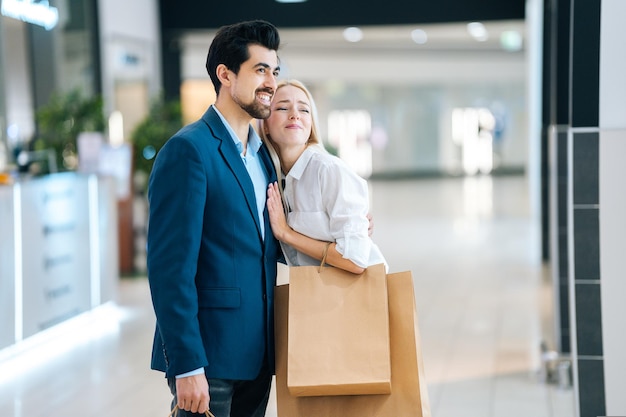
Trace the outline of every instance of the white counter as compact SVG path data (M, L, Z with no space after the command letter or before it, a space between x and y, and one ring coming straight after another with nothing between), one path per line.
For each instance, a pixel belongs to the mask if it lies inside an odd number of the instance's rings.
M0 186L0 349L14 344L39 332L114 299L116 283L118 276L118 232L117 209L114 179L65 173L17 182L10 186Z

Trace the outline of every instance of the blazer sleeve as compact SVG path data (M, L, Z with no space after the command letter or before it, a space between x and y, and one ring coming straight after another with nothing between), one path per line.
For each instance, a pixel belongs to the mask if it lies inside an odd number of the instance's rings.
M206 202L206 174L198 150L191 141L176 135L168 141L158 154L150 177L149 188L149 226L147 244L147 264L150 289L167 368L166 376L174 376L208 365L198 322L198 298L195 281L202 230L203 214Z

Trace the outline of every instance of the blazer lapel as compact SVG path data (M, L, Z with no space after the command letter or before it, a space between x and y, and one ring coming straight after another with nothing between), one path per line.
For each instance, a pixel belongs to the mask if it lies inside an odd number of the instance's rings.
M268 151L265 144L262 145L259 150L259 156L265 171L267 177L270 183L277 181L277 175L275 169ZM270 239L267 237L274 238L271 232L271 228L269 220L269 215L267 205L265 205L263 213L265 226L265 238L266 244L270 242Z
M267 148L264 143L259 150L259 155L261 159L265 172L270 183L277 181L277 175Z
M203 114L203 119L212 131L214 137L221 142L218 149L229 168L237 180L244 195L246 203L255 223L260 239L261 233L260 222L256 206L254 187L236 146L218 114L212 106Z

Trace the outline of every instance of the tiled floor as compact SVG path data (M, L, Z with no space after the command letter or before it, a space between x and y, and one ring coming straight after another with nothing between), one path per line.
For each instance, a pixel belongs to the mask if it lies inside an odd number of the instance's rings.
M539 236L536 222L529 215L527 185L523 177L485 177L464 179L434 179L372 182L372 211L375 217L375 239L385 254L393 271L411 270L414 275L426 372L433 417L574 417L573 390L545 382L541 375L540 342L551 343L552 301L546 270L539 260ZM140 417L167 416L170 396L161 374L149 370L149 355L154 319L145 278L121 279L117 306L106 307L47 337L47 341L16 356L0 351L0 417L99 417L120 415ZM271 401L267 417L276 417L276 403Z

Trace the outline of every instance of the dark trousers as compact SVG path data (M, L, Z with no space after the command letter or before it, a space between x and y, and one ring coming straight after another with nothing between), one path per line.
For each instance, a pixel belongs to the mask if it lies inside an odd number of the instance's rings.
M264 417L265 415L270 393L271 387L272 376L265 364L256 380L235 380L213 379L208 379L210 400L209 408L212 414L216 417ZM174 397L171 404L172 409L177 403L175 378L168 378L168 384ZM176 417L181 417L204 416L204 414L193 413L183 410L179 410Z

